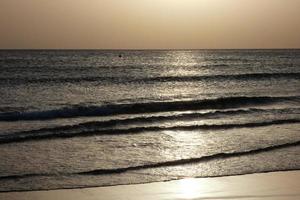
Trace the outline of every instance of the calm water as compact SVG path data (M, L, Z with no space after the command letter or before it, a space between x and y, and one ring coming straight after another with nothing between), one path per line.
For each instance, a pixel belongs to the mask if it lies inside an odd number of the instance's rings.
M197 51L0 51L0 191L30 190L85 187L140 183L177 179L188 177L209 177L272 171L300 169L300 50L201 50Z

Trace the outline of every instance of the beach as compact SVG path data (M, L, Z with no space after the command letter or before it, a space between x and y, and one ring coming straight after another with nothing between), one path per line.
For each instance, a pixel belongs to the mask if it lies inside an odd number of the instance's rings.
M253 0L249 1L233 0L118 0L72 1L0 0L0 200L228 200L300 200L300 0Z
M186 199L199 200L209 199L210 200L233 199L238 200L261 200L265 199L276 200L296 200L300 198L300 171L289 171L285 172L279 172L252 174L246 175L209 178L194 178L165 182L160 182L144 184L89 188L83 189L58 190L46 191L16 192L4 193L0 193L0 200L53 200L60 199L69 200L73 199L88 200L167 200L182 200Z

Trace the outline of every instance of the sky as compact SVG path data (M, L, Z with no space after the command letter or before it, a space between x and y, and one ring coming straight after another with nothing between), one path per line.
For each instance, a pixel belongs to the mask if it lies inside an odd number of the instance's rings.
M0 0L0 49L215 49L248 48L300 48L300 0Z

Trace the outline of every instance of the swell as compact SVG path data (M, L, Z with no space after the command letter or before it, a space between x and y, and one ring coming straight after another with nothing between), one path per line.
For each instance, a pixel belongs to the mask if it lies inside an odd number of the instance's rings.
M0 135L0 144L21 142L32 141L47 139L62 138L81 137L85 137L97 135L111 135L132 134L136 134L146 132L152 132L172 130L214 130L223 129L242 128L246 128L266 126L274 125L287 124L292 124L299 123L300 119L285 119L283 120L273 120L258 122L243 123L221 124L207 124L197 125L163 126L149 126L129 128L121 129L117 128L117 129L112 128L106 129L101 127L99 128L95 127L89 128L83 127L77 130L76 129L66 130L64 126L61 131L57 129L51 130L52 129L44 130L30 131L12 134L4 135Z
M97 82L120 83L142 83L165 82L182 82L205 81L210 81L233 80L246 80L269 79L289 78L300 79L300 73L260 73L238 74L211 75L193 76L172 76L150 77L146 77L140 78L127 76L123 77L92 76L86 77L60 77L56 78L52 77L46 78L21 77L0 77L0 82L17 83L21 84L34 83L69 83L92 82Z
M235 74L225 75L221 75L193 76L176 76L160 77L156 77L143 80L144 79L138 80L141 82L181 82L200 81L205 80L211 81L216 80L214 81L231 80L249 80L266 79L275 78L273 79L284 78L292 78L299 79L300 77L300 73L253 73L249 74Z
M82 106L76 105L69 107L65 107L58 109L41 111L25 112L8 112L0 114L0 121L8 121L31 120L46 120L63 118L67 118L99 116L108 116L124 114L131 114L152 113L172 111L198 110L201 109L220 109L236 108L244 106L257 105L263 105L270 104L287 101L293 101L300 102L300 96L276 97L263 96L257 97L239 96L237 97L225 97L213 99L194 100L186 101L174 101L152 102L125 104L108 104L100 106Z
M170 115L146 116L126 118L124 119L113 119L102 121L93 121L70 125L61 126L49 128L44 128L33 130L16 132L14 133L2 133L0 137L7 137L4 135L11 135L38 134L44 132L54 132L69 131L82 130L82 129L86 130L91 130L107 128L113 128L118 126L136 124L134 125L141 124L145 125L150 124L157 122L161 123L162 122L172 122L173 120L180 121L178 120L186 121L206 118L212 119L237 115L240 116L244 114L254 114L265 115L270 114L274 115L283 114L299 114L300 110L299 108L287 109L261 109L251 108L249 109L244 109L217 111L213 111L201 113L185 113L179 114L173 113Z
M142 165L132 166L122 168L106 169L98 169L89 171L85 171L73 173L57 173L53 174L49 173L31 174L12 175L4 176L0 176L0 180L19 179L35 177L42 176L59 176L90 175L102 175L117 174L126 173L131 171L135 171L154 168L169 167L176 166L185 165L202 162L206 162L217 159L223 159L235 157L252 155L288 148L298 146L300 145L300 141L293 142L264 147L256 149L252 149L243 151L235 152L224 152L200 157L183 159L178 160L174 160L162 162L152 163Z

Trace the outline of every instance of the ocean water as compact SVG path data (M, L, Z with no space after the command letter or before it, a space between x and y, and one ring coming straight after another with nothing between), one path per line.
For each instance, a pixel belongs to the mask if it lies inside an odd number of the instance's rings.
M4 51L0 53L0 191L42 190L142 183L171 180L192 177L211 177L275 171L300 169L300 50L201 50L179 51L45 51Z

